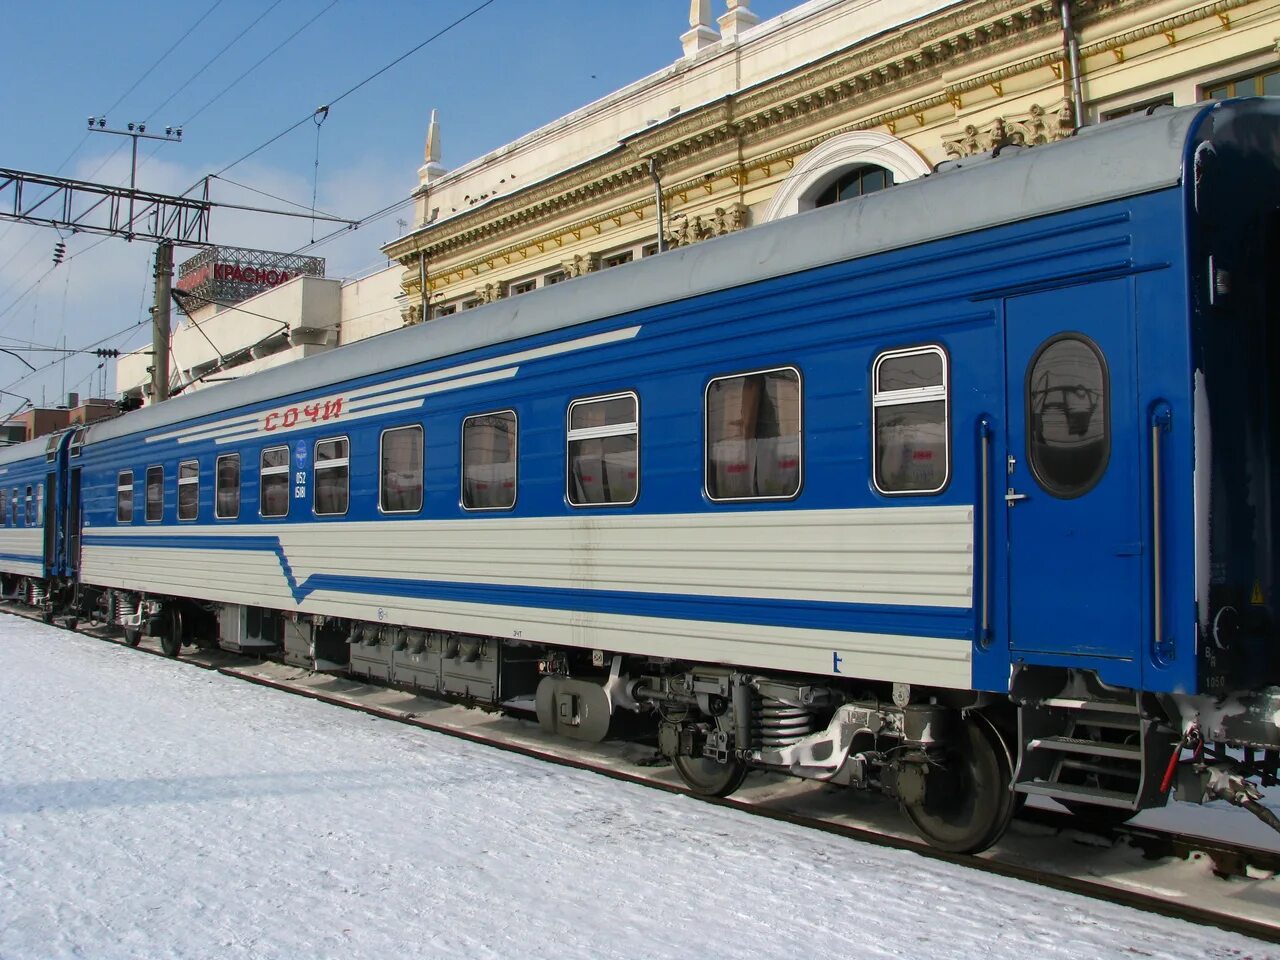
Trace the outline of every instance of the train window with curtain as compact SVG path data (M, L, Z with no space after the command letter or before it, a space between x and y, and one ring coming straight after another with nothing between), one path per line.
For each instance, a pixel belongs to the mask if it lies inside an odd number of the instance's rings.
M12 488L12 525L16 527L21 525L20 519L21 501L18 487Z
M45 487L44 483L39 483L36 488L36 526L44 526L44 501Z
M0 524L9 525L9 504L10 500L8 491L0 488Z
M1082 334L1066 334L1052 338L1040 347L1030 364L1027 382L1027 447L1030 470L1042 488L1052 495L1064 499L1079 497L1093 488L1105 472L1110 450L1108 379L1105 363L1095 344Z
M944 489L949 479L948 357L941 347L934 345L883 352L877 356L872 370L874 485L880 493L892 495L937 493Z
M183 521L189 521L198 519L199 499L199 465L197 459L180 462L178 473L178 520Z
M240 510L241 488L241 466L239 454L227 454L217 457L215 469L215 518L220 519L237 519Z
M387 513L406 513L420 510L423 503L423 430L420 424L384 430L380 439L380 486L379 509Z
M799 370L789 367L715 378L706 387L704 408L706 436L705 482L708 498L718 501L795 498L801 484L801 398Z
M633 392L572 401L569 408L567 438L568 458L567 497L574 506L629 505L636 501L638 493L638 398Z
M342 515L347 513L349 502L349 441L346 437L317 440L314 455L314 493L313 510L316 515Z
M462 436L462 500L464 508L470 510L508 509L514 506L516 493L517 420L513 410L472 416L463 419Z
M264 449L261 454L259 503L260 515L267 518L275 518L287 516L289 509L291 482L290 471L290 451L286 445Z
M118 476L116 500L117 510L117 521L121 523L131 523L133 519L134 500L133 489L133 471L121 471Z
M163 519L164 494L163 485L163 466L152 466L147 469L146 475L145 498L145 521L150 522L157 522Z
M28 527L36 525L36 512L34 508L34 488L30 485L26 486L25 505L25 520Z

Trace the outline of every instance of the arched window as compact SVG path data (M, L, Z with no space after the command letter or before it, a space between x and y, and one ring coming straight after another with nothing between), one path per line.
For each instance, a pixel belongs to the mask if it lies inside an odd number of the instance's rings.
M894 185L894 177L892 171L879 166L869 165L861 165L845 172L827 186L814 200L814 207L820 207L866 195Z

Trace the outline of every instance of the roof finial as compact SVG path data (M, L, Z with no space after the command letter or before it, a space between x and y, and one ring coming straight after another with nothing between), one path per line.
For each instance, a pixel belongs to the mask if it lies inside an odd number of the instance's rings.
M431 113L424 152L424 163L419 172L420 182L426 183L436 179L447 172L440 162L441 154L440 134L437 110L433 109Z
M735 39L744 31L760 22L760 17L749 9L749 0L727 0L727 12L717 19L722 36L726 41Z
M691 29L682 35L681 39L685 57L695 56L699 51L715 43L720 39L719 35L712 27L710 0L691 0L689 21Z

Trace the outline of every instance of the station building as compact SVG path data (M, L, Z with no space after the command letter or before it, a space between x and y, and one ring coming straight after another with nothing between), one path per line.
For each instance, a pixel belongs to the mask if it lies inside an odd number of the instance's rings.
M691 0L688 31L672 39L673 64L452 171L441 164L444 122L432 112L408 231L382 248L393 266L350 283L323 278L323 267L256 290L246 285L235 309L197 301L173 333L173 367L177 384L228 379L405 325L421 323L682 246L928 175L940 163L998 149L1035 146L1070 136L1081 126L1118 120L1136 112L1233 96L1280 93L1280 4L1269 0L811 0L762 23L745 0ZM120 392L141 396L149 358L141 353L122 358L116 372Z

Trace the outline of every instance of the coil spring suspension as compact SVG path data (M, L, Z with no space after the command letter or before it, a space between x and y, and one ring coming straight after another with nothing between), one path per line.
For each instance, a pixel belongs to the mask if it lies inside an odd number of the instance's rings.
M46 597L46 590L44 585L37 581L28 581L28 605L32 607L43 607Z
M107 591L105 598L105 609L104 614L105 622L114 626L120 625L118 620L120 609L118 595L113 591Z
M759 697L754 707L753 718L758 746L762 748L781 748L790 746L814 731L814 717L811 709L766 697Z

